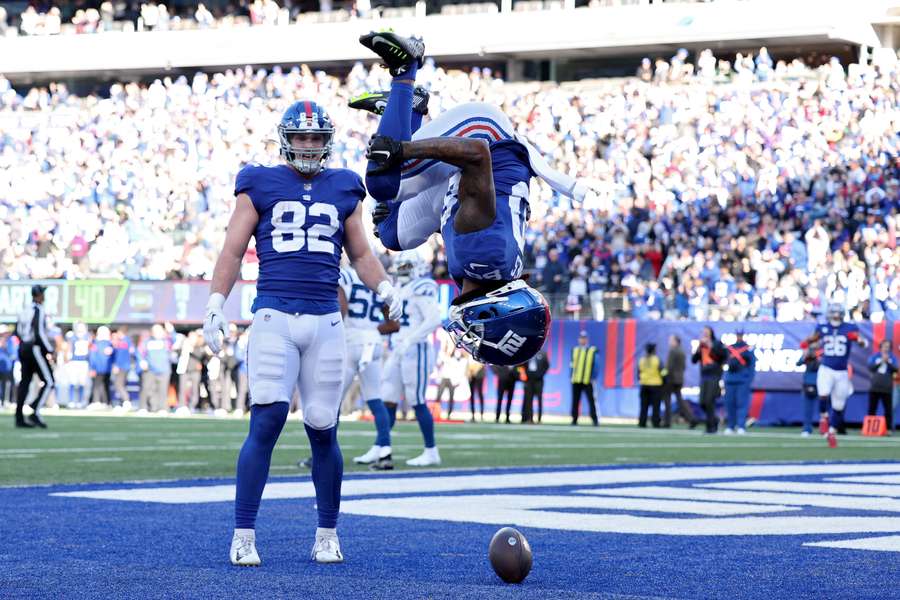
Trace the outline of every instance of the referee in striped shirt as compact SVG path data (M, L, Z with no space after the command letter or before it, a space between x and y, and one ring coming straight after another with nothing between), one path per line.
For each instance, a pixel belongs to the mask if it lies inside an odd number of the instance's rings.
M26 308L19 314L16 329L16 334L20 341L19 356L21 367L21 380L18 388L15 418L15 426L24 428L37 427L43 428L47 427L37 411L53 389L54 381L47 355L53 353L54 345L48 334L47 318L43 308L45 286L35 285L31 288L32 305ZM34 375L44 383L31 405L33 413L26 422L23 414L23 408Z
M596 347L588 344L588 336L586 331L581 331L578 340L578 345L573 348L571 364L572 402L572 407L571 411L572 419L571 425L577 425L580 412L581 393L586 393L591 418L594 426L598 426L598 419L594 395L593 384L596 373L597 351Z

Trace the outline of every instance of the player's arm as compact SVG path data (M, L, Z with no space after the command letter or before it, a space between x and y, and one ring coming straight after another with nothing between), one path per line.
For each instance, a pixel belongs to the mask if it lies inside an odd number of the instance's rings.
M388 306L382 305L382 313L385 320L378 325L377 329L380 334L385 335L395 333L399 331L401 326L398 320L390 320L389 315Z
M457 196L460 204L454 223L456 231L463 234L481 230L493 224L496 214L496 203L490 150L487 142L483 139L448 137L446 138L431 138L401 143L404 160L423 158L439 160L459 167L461 171Z
M458 193L460 207L454 224L459 234L482 230L494 222L496 207L490 150L487 141L480 139L451 137L426 138L421 140L401 142L386 136L374 136L370 142L366 158L379 165L373 172L383 172L402 164L404 160L425 159L438 160L460 168L461 172Z
M366 236L361 217L362 205L358 203L355 209L344 221L344 243L346 251L352 265L365 285L379 295L388 307L390 319L398 319L402 313L402 302L381 263L373 253Z
M806 349L811 343L818 342L820 338L820 334L818 330L816 330L809 336L801 342L800 347L802 349Z
M223 311L225 300L232 289L237 278L242 260L259 220L259 216L249 196L245 193L239 193L236 198L235 208L228 225L224 246L215 264L207 307L207 314L204 324L204 337L211 350L216 353L221 349L227 326Z

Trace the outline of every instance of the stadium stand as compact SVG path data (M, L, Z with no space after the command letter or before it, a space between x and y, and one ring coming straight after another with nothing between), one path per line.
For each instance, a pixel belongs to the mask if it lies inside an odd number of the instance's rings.
M900 74L895 61L846 68L834 58L815 68L798 62L774 61L765 49L730 60L702 50L694 66L682 51L631 78L563 84L507 84L490 70L448 71L430 62L419 77L433 92L432 111L475 99L501 104L522 132L559 167L592 181L598 193L587 206L572 207L543 186L534 186L527 265L560 314L652 318L802 320L820 312L823 298L842 297L854 316L895 319L900 315L900 254L896 251L900 225L900 144L897 103ZM350 95L387 85L385 71L356 64L343 79L306 68L259 70L247 68L139 83L115 83L101 94L76 96L62 83L19 91L0 78L0 197L3 201L2 236L11 241L2 252L0 276L9 279L115 277L131 279L208 279L231 207L234 175L245 161L269 162L277 155L269 143L278 114L296 94L313 94L329 107L339 128L333 161L362 171L365 142L373 127L371 118L345 108ZM434 274L446 275L441 248L433 247ZM252 261L241 276L255 279ZM547 256L556 248L558 267Z

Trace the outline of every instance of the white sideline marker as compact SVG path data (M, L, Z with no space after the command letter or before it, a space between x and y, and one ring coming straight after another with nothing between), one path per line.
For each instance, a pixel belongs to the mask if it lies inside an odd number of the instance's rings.
M806 543L803 546L858 550L900 552L900 535L888 536L864 538L845 540L816 542Z

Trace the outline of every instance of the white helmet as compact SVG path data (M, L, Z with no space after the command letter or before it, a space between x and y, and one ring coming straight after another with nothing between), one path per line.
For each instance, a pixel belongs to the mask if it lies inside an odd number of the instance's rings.
M428 273L429 267L419 253L415 250L404 250L395 256L393 262L392 271L399 282L405 283Z
M840 325L844 318L845 313L845 309L842 304L833 301L828 305L826 316L829 323L834 326Z

